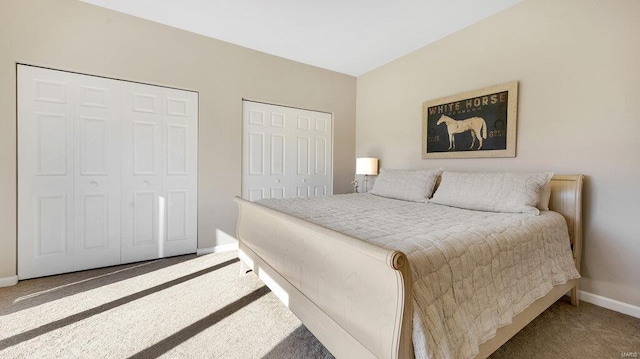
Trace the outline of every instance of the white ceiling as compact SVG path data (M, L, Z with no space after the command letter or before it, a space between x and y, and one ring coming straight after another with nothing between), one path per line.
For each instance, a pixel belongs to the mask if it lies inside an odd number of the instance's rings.
M355 76L361 75L507 8L523 0L278 0L82 0L82 1L246 47L296 61Z

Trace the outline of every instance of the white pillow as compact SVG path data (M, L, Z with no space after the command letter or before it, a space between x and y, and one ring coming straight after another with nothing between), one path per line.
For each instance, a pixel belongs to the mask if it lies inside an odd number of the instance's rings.
M421 170L389 170L381 169L379 174L370 193L375 195L408 201L419 202L426 202L428 198L432 195L435 184L438 177L442 171L442 167L437 169Z
M430 202L449 206L482 211L539 214L539 210L535 207L540 201L540 196L544 187L549 181L553 174L548 172L542 173L483 173L461 172L443 172L439 186Z
M547 183L544 187L542 191L540 196L540 200L537 206L538 210L545 210L545 211L549 210L549 205L551 193L551 184Z

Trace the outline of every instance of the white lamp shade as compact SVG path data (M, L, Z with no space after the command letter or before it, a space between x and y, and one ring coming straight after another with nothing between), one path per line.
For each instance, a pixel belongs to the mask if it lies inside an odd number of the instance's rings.
M356 158L356 175L378 175L378 158Z

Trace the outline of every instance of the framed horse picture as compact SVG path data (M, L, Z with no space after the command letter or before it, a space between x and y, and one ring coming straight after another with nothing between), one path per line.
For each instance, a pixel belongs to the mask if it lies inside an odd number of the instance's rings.
M516 136L518 81L507 83L424 102L422 109L422 159L438 158L516 157Z

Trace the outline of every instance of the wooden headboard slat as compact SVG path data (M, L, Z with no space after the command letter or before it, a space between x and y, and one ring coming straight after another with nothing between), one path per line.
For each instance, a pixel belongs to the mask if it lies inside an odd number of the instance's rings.
M582 191L584 176L580 175L555 175L551 180L551 195L549 205L549 209L563 215L566 219L576 267L580 272L580 265L582 249Z

